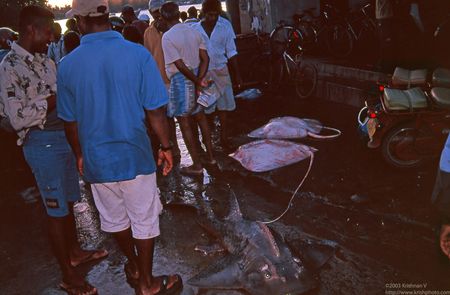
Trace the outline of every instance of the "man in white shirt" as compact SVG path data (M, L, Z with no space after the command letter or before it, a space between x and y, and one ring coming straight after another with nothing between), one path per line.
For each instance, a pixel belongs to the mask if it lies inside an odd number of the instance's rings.
M209 75L214 81L218 88L220 93L217 103L206 109L205 114L212 114L217 108L221 127L221 143L223 148L228 148L228 134L227 113L235 110L236 106L233 91L232 81L228 69L228 62L233 72L238 88L240 88L242 81L238 68L237 61L237 52L235 42L235 35L230 23L225 19L221 18L220 14L222 10L220 0L204 0L202 6L202 10L205 16L201 22L192 25L193 28L200 32L207 46L208 54L210 56Z
M167 108L167 115L170 117L176 117L179 124L185 142L193 162L192 166L181 168L180 172L189 175L201 175L203 172L203 167L201 163L195 136L192 129L197 127L194 123L193 119L198 123L201 129L203 141L207 149L209 163L215 164L212 149L211 135L205 115L202 108L197 102L198 95L202 88L207 86L205 78L208 69L209 59L203 39L199 32L195 30L190 26L179 22L179 8L177 4L172 2L168 2L161 6L161 16L167 24L169 29L163 36L162 41L162 45L167 75L170 80L169 101Z

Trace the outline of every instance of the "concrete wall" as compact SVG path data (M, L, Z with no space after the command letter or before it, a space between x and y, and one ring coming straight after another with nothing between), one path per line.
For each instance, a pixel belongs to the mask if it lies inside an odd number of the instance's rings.
M241 33L247 33L252 32L251 28L252 20L254 17L258 18L260 25L260 30L269 33L282 19L290 24L293 14L307 8L316 8L316 15L319 15L321 2L320 0L239 0L241 28ZM347 0L349 9L362 7L365 4L371 2L370 0ZM327 0L332 3L334 1Z
M288 21L286 22L291 22L293 14L301 11L308 8L316 8L316 15L319 15L320 1L318 0L276 0L271 2L272 14L272 18L275 25L281 20Z

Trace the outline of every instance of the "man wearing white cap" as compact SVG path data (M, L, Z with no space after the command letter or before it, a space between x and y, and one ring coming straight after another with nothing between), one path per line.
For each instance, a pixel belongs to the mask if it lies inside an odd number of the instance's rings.
M99 211L102 230L112 233L128 260L125 270L129 282L140 295L164 293L167 289L174 290L182 287L181 277L177 275L152 277L152 267L155 237L159 235L159 215L162 209L156 182L156 166L151 150L145 120L151 125L162 145L158 153L158 164L163 166L163 175L167 175L172 168L172 158L165 107L168 101L167 92L154 60L147 50L141 46L124 40L119 33L111 30L108 18L108 0L73 0L72 9L68 12L68 16L75 16L80 30L83 35L80 46L64 59L58 69L58 99L57 103L58 115L65 123L66 134L77 160L77 166L80 173L91 185L95 203Z

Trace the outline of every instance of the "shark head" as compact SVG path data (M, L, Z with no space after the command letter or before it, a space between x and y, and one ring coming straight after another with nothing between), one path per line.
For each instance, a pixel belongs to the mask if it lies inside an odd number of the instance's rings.
M301 294L317 287L317 279L312 271L322 266L334 253L334 249L324 252L321 248L318 252L312 244L305 248L306 252L300 251L298 258L294 255L291 249L280 235L273 231L264 223L246 220L242 216L236 196L232 193L229 213L220 228L224 234L229 236L224 241L230 254L209 265L198 274L189 280L188 284L204 289L225 289L244 290L253 295Z
M294 257L287 245L277 236L273 236L267 226L259 223L255 223L256 227L255 240L247 240L243 248L238 255L229 255L212 264L190 280L189 284L205 289L239 289L247 291L250 294L259 295L274 294L300 294L317 287L317 281L311 272L307 270L300 259Z
M268 294L301 294L316 287L318 283L312 273L307 269L300 258L295 257L288 246L284 242L280 236L272 234L271 230L264 224L260 223L255 223L260 231L260 237L255 244L249 243L243 253L240 266L243 273L241 277L243 279L242 283L245 290L251 294L259 295Z

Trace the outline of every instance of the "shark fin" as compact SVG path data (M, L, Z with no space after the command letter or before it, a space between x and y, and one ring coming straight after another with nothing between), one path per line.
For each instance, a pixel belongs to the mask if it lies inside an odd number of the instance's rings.
M288 243L291 249L295 254L299 256L302 261L309 269L314 270L318 270L328 262L331 257L333 257L336 251L336 245L326 244L328 243L299 241L297 247L292 247L292 244ZM301 251L298 252L293 249L297 248Z
M269 243L270 244L270 248L275 256L280 257L280 250L278 246L277 242L273 233L267 225L261 222L257 222L258 225L263 232L263 233L265 237Z
M229 189L231 195L230 200L230 204L229 213L227 217L226 216L226 220L238 221L242 219L243 218L238 201L236 196L233 190L232 190L230 186Z
M239 259L235 256L231 255L227 255L211 264L204 269L198 274L191 278L188 282L190 285L201 288L210 289L239 289L243 287L242 283L240 281L242 271L239 267Z

